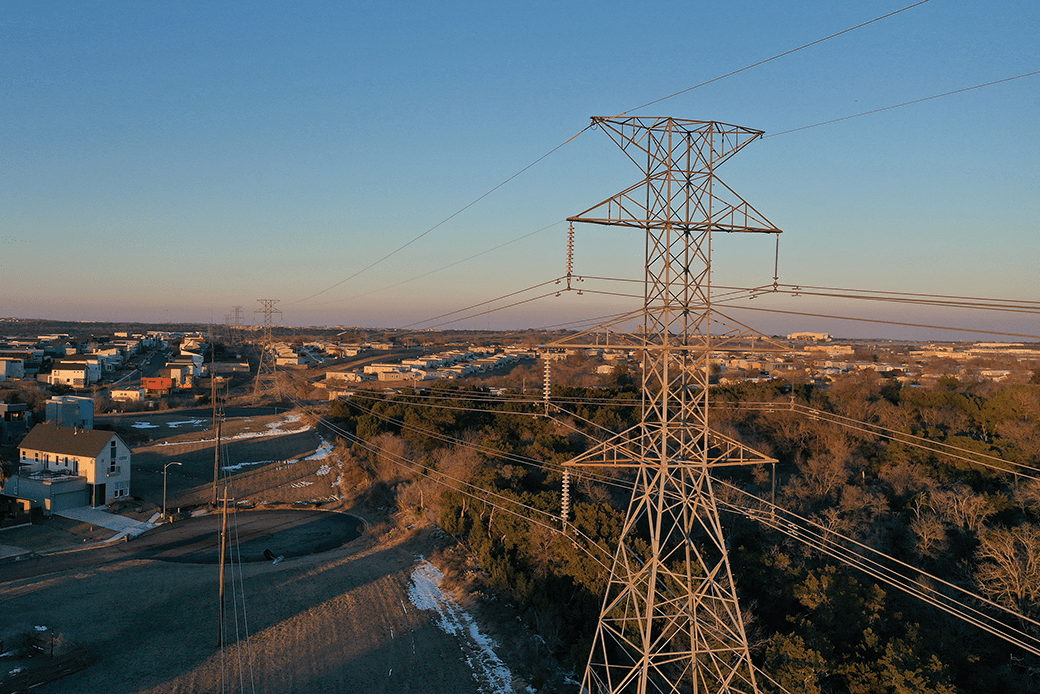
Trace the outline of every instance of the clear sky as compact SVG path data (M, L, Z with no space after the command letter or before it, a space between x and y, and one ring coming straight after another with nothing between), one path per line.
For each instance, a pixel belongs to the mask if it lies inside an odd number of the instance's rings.
M427 319L564 274L567 218L637 182L640 173L602 132L588 131L466 210L468 205L586 127L590 116L619 113L904 7L912 1L550 2L236 2L182 3L80 2L4 2L0 21L0 316L147 322L223 320L237 304L251 323L260 298L278 299L284 324L403 326ZM752 143L721 170L723 179L785 232L780 243L779 280L796 284L1040 300L1040 74L984 88ZM634 113L726 122L775 133L1040 70L1040 3L1022 0L932 0L884 20ZM761 300L758 306L1040 334L1036 315L959 314L799 297ZM635 231L586 226L577 228L575 272L592 276L640 277L644 242ZM451 325L462 327L541 327L633 307L632 302L572 293ZM714 247L718 282L762 285L772 281L774 249L772 238L721 236ZM813 328L840 334L928 337L900 329L733 310L731 315L771 333ZM351 280L343 281L428 230L416 242ZM441 268L509 242L472 260Z

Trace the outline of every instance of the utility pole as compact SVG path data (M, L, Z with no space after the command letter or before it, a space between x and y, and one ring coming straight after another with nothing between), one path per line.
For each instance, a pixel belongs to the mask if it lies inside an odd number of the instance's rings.
M567 221L636 228L645 233L644 306L611 323L552 344L580 348L606 327L619 337L614 344L626 344L642 352L642 422L569 462L565 466L622 466L636 469L635 486L612 567L582 687L589 694L624 692L758 692L712 481L712 471L721 466L774 462L770 458L712 430L709 425L709 381L712 352L746 349L750 330L715 311L710 298L712 232L782 233L715 176L717 167L763 133L717 122L624 116L592 119L642 170L644 180Z

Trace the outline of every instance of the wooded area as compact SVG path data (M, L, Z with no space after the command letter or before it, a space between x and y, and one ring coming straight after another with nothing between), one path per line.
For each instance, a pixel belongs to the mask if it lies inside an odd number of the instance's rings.
M713 427L777 458L779 464L720 470L717 489L754 657L767 674L791 692L951 693L990 690L1034 691L1040 688L1040 658L818 551L774 529L778 514L802 517L824 536L862 542L905 566L902 572L943 596L955 590L917 573L920 569L1012 611L1002 617L996 607L968 598L969 607L991 615L1035 639L1040 632L1040 463L1040 385L964 384L948 376L933 388L909 387L867 371L840 378L825 389L776 380L715 389L710 412ZM562 464L608 434L630 427L639 420L639 390L624 375L607 388L554 387L549 417L540 404L496 397L475 388L449 387L395 394L361 393L332 405L332 419L356 478L350 482L374 503L427 517L467 545L485 572L487 583L517 605L544 642L546 652L579 673L584 669L613 552L628 503L628 471L599 468L575 473L569 533L559 533ZM764 690L782 691L769 682L759 683ZM783 512L767 511L772 498Z

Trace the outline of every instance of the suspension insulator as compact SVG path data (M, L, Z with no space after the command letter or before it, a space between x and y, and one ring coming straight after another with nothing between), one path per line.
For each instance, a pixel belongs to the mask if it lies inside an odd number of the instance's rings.
M573 266L574 236L574 230L573 223L570 223L568 231L567 256L567 270L566 274L567 282L567 290L571 289L571 281Z
M543 353L543 367L544 371L543 378L543 400L545 407L545 413L549 414L549 406L551 391L551 364L548 351Z
M561 515L561 522L565 530L568 522L570 509L570 470L564 467L563 472L562 492Z

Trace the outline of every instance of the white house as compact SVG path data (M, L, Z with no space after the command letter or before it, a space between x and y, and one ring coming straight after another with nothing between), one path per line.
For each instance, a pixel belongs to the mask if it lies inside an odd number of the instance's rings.
M130 494L131 450L115 432L59 426L44 423L36 425L19 445L18 471L5 484L3 493L32 501L34 506L41 506L48 515L56 511L88 505L97 506Z
M127 386L129 387L113 388L110 391L110 396L114 401L125 402L140 402L144 400L145 392L145 388L138 386Z
M54 366L51 373L47 377L46 382L52 385L61 385L76 389L81 389L87 387L88 383L88 372L87 365L82 363L69 363L63 362ZM43 374L39 378L44 379Z

